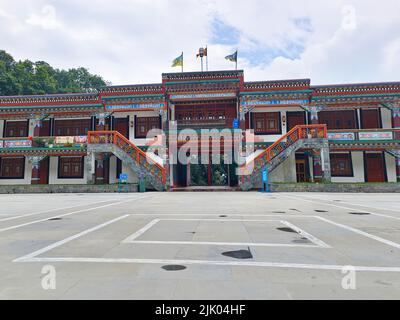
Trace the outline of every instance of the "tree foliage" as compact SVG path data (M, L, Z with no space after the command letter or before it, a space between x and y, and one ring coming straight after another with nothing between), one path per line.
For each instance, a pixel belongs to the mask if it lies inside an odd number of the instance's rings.
M0 95L6 96L9 95L34 95L39 94L70 93L94 92L100 87L107 84L100 76L91 74L87 69L82 67L73 69L65 70L55 69L47 63L43 61L33 62L29 60L19 61L15 61L11 55L0 49Z

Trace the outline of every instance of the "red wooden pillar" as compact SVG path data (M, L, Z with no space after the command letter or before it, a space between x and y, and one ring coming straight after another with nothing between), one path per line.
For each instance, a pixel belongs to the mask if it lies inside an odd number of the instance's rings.
M33 136L36 137L40 136L40 133L42 125L42 120L40 119L35 119L34 121L34 125Z
M99 157L99 158L96 159L95 179L95 183L98 184L104 184L104 159Z
M32 164L31 183L33 185L41 184L40 183L40 164L44 157L36 156L32 157L29 157L29 160Z
M313 170L314 182L321 182L323 177L322 167L321 150L319 149L317 149L312 151L313 165Z
M322 171L322 167L321 154L320 150L313 150L312 152L313 166L313 172L314 182L318 182L322 181L322 175L323 175ZM319 124L318 113L320 109L319 107L311 107L309 108L310 116L310 124Z

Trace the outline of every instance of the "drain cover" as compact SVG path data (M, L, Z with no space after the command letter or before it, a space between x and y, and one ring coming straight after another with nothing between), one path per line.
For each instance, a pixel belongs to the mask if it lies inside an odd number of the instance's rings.
M180 265L166 265L162 266L162 270L163 269L167 271L178 271L185 270L186 268L186 266Z
M315 212L324 213L328 212L329 211L321 210L314 210Z
M58 221L63 219L61 218L50 218L52 219L48 219L48 221Z
M370 215L370 213L364 212L349 212L349 214L356 215Z
M249 247L248 250L240 250L224 252L223 251L222 255L233 258L238 259L252 259L253 257L252 253L251 252Z
M218 216L224 218L228 216L226 215L219 215L221 216Z
M296 231L291 228L287 227L280 227L276 229L284 232L298 233Z
M274 211L271 213L278 213L283 214L287 212L282 211Z

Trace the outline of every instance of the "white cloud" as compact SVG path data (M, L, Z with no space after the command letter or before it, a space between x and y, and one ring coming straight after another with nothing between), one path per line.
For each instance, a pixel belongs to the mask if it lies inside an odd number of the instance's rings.
M400 69L399 57L400 45L398 34L400 27L400 2L396 0L381 0L378 7L374 0L326 0L322 3L311 0L298 1L294 0L269 1L261 0L236 1L228 0L157 0L153 1L137 0L98 0L94 1L68 0L0 0L0 31L1 47L19 59L44 60L58 68L68 68L84 66L116 84L155 82L161 82L161 72L179 72L179 68L170 68L171 61L184 50L185 56L185 71L200 70L200 62L194 57L198 48L208 43L210 70L234 68L234 64L224 60L225 56L239 48L239 68L244 68L246 81L310 77L315 84L345 82L390 81L398 80ZM216 17L225 24L236 28L240 33L238 43L229 45L208 42L213 39L211 23ZM261 55L271 48L277 52L286 48L289 43L304 49L292 59L280 55L272 59L263 59ZM356 20L355 28L344 28L343 24L350 4L354 8ZM295 23L296 19L306 19L312 29L306 30ZM252 59L257 55L257 65ZM247 50L251 55L242 55Z
M40 14L32 13L26 21L26 23L31 25L34 26L39 26L43 28L44 29L56 29L56 28L61 26L61 25L57 20L56 8L51 5L45 5L41 10Z

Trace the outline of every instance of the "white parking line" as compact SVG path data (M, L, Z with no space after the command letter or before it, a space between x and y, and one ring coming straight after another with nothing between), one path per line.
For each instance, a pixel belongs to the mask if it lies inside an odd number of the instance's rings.
M86 212L95 210L125 203L136 200L138 200L151 197L152 196L144 196L142 197L137 197L122 201L95 207L87 209L84 209L63 214L55 216L29 222L22 224L12 226L0 229L0 232L3 232L11 230L34 224L52 219L59 218L71 215L78 213Z
M150 222L151 223L146 224L143 228L140 229L136 232L124 240L123 239L122 243L131 242L137 238L148 230L160 221L160 219L155 219Z
M225 246L234 246L257 247L293 247L314 248L318 248L322 247L318 245L294 244L290 244L270 243L255 243L251 242L247 243L239 242L238 243L232 242L211 242L189 241L167 241L137 240L132 241L125 241L122 243L145 244L170 245L202 245Z
M342 228L353 232L364 236L377 241L385 244L395 248L400 249L400 244L368 233L358 229L342 224L332 221L323 217L317 216L315 216L317 219Z
M315 244L320 247L327 248L331 248L331 246L330 246L321 240L308 233L294 225L286 221L283 221L282 219L281 223L296 231L299 234L303 236Z
M262 262L253 262L221 261L198 260L152 259L140 259L118 258L91 258L69 257L63 258L30 258L22 260L18 259L13 261L24 262L55 263L58 262L83 263L112 263L135 264L155 264L166 265L170 264L193 265L223 266L254 267L287 268L325 270L334 270L341 271L349 265L332 265L310 264L288 263ZM400 272L400 267L380 267L358 266L351 266L355 271L372 272Z
M342 206L330 203L317 201L315 200L311 200L310 198L304 199L302 195L302 197L293 196L289 196L285 194L286 195L281 195L281 196L293 199L305 201L305 202L318 203L316 204L331 206L343 209L355 211L360 212L364 212L368 213L372 215L399 220L400 220L400 217L394 217L389 215L377 213L365 210L361 210L359 209Z
M111 224L126 218L130 215L127 214L101 224L89 229L82 231L82 232L59 241L52 244L41 249L24 256L16 259L12 262L20 262L26 260L31 259L39 255L65 244L92 232L100 229Z
M8 221L17 219L31 216L36 215L47 213L55 211L59 211L64 210L71 209L83 206L90 206L90 205L102 203L116 200L118 199L109 199L111 200L98 201L94 203L89 203L66 207L50 209L49 210L31 213L15 216L10 217L8 218L0 219L0 222ZM12 214L3 214L9 216Z

